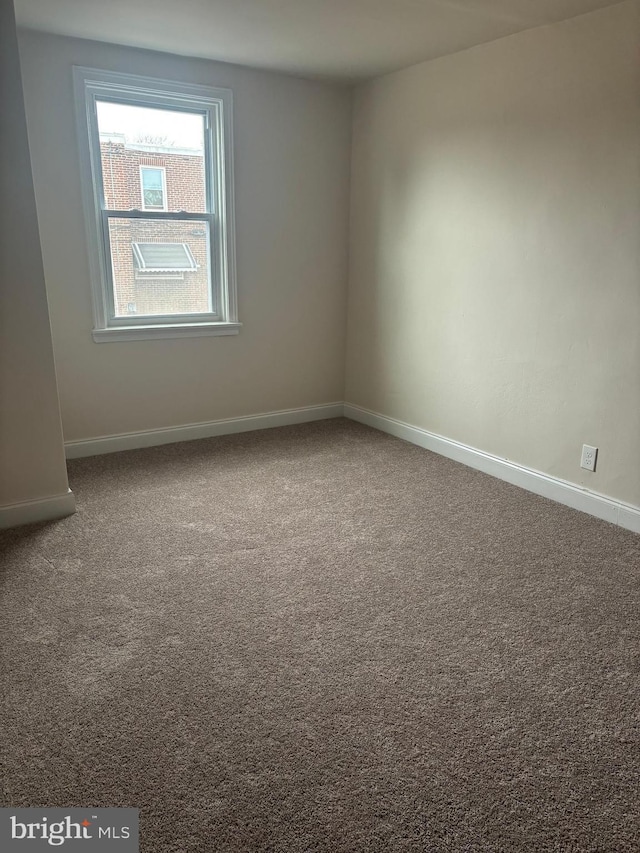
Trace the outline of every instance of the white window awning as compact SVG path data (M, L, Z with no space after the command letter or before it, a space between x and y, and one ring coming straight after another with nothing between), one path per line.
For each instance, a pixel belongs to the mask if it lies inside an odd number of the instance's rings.
M183 243L132 243L135 270L142 272L178 272L195 271L198 266L187 244Z

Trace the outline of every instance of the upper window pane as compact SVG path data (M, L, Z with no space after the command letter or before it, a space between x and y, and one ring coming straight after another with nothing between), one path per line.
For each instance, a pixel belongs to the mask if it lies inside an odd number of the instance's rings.
M199 213L206 212L205 145L204 116L200 113L139 106L97 99L96 104L100 146L105 207L112 210L154 210L174 212L183 211Z

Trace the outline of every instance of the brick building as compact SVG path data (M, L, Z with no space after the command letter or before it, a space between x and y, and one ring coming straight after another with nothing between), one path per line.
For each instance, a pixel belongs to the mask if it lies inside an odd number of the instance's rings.
M110 235L113 263L113 275L116 316L207 312L211 310L208 261L208 231L206 221L163 221L148 219L111 218ZM128 142L122 134L101 134L100 142L105 200L107 209L130 210L205 212L204 157L202 150L179 148L164 144Z

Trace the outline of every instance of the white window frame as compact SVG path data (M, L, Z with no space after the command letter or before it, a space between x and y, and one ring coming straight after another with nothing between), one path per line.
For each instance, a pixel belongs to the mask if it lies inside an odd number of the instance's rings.
M140 178L141 202L141 210L156 210L167 211L168 209L167 189L166 176L166 168L162 166L154 166L142 164L139 168ZM163 203L163 207L148 207L145 205L144 194L145 190L144 185L143 172L146 170L150 170L159 171L161 174L161 187Z
M233 169L232 92L228 90L75 66L73 70L78 127L80 162L94 312L93 338L95 342L237 334L241 327L237 314ZM101 156L96 104L96 100L107 100L140 106L149 106L200 113L205 118L206 213L174 213L156 210L115 211L106 209L103 189ZM207 221L209 225L211 297L217 310L204 314L115 316L109 236L109 222L112 218Z

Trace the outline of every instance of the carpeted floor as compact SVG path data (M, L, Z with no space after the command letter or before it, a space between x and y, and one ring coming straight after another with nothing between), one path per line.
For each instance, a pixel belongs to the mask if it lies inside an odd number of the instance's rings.
M6 806L139 806L143 853L364 853L368 851L587 851L611 853L640 850L638 643L640 537L547 501L366 427L342 419L75 461L69 467L79 511L72 518L3 534L2 650L6 699L0 719Z

